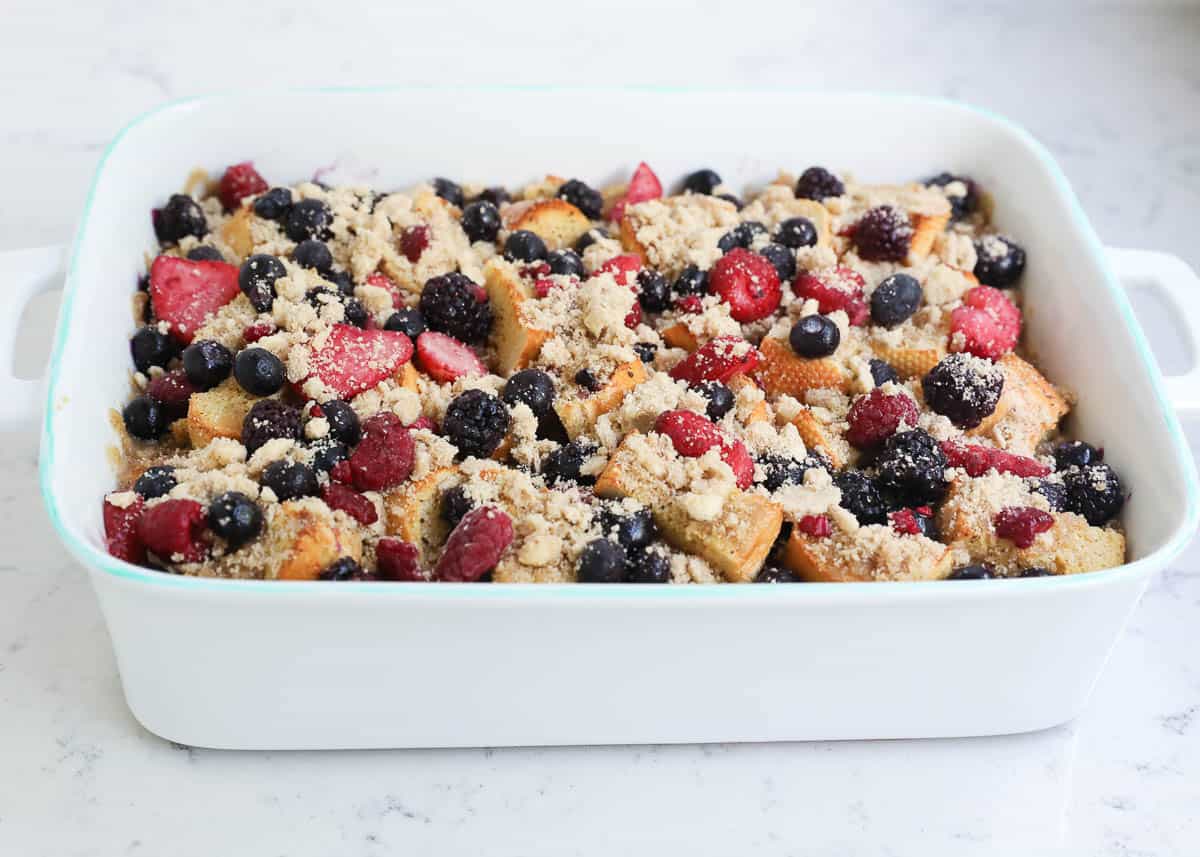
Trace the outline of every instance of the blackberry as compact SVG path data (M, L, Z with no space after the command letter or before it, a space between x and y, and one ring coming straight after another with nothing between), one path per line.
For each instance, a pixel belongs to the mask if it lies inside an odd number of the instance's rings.
M256 254L249 257L240 267L238 279L240 289L246 295L256 311L261 313L270 311L276 294L275 282L286 275L286 269L280 261L273 256L265 254Z
M764 474L760 484L769 491L773 492L788 484L802 484L808 471L816 468L828 470L828 462L816 455L810 455L802 460L774 453L768 453L758 458L757 463Z
M312 454L311 464L314 469L320 472L330 472L339 461L349 460L350 452L348 446L329 435L311 442L307 445Z
M261 483L272 490L280 502L307 496L313 496L319 493L319 487L315 472L308 466L302 463L285 460L277 460L267 465L261 474Z
M617 544L605 538L598 538L588 543L580 555L577 578L580 583L614 583L621 582L624 572L625 554Z
M779 276L781 282L790 282L796 275L796 258L792 250L778 243L771 243L762 247L758 252L772 264Z
M1100 462L1103 457L1103 453L1095 447L1082 441L1065 441L1056 445L1053 450L1053 454L1056 464L1056 469L1064 470L1072 466L1083 467Z
M638 300L643 309L648 312L663 312L671 306L671 286L664 275L652 269L644 268L637 273L638 292Z
M819 358L828 356L835 353L840 343L840 330L832 320L822 315L811 315L800 319L792 328L789 334L789 343L796 354L808 358Z
M763 566L754 579L755 583L775 584L778 583L798 583L802 582L800 578L787 569L776 566Z
M670 562L667 556L660 551L656 550L637 549L627 552L625 563L625 581L631 583L665 584L671 582Z
M562 445L550 453L543 462L542 475L550 485L569 482L587 486L595 484L595 476L581 474L581 466L594 453L594 447L582 441L572 441Z
M461 224L471 242L494 242L501 225L501 219L497 206L485 200L478 200L467 205L462 212Z
M275 187L267 191L255 199L253 206L254 213L258 216L268 220L279 221L286 217L292 206L292 195L290 189L283 187Z
M860 471L847 470L834 475L833 482L841 490L841 499L839 505L852 513L861 525L878 524L887 524L887 507L876 483L866 474Z
M374 580L375 576L365 571L357 561L350 557L341 557L333 562L318 575L319 580L340 582L349 581L365 581Z
M419 299L419 310L429 329L447 334L467 343L479 343L486 339L492 324L492 311L489 301L478 299L479 287L462 273L447 273L432 278L426 282Z
M191 261L224 261L224 257L218 249L214 247L206 245L198 245L187 252L186 258Z
M643 363L651 363L654 361L658 345L648 342L637 342L632 347L634 351Z
M198 203L186 194L173 194L158 212L153 221L154 231L159 241L163 243L172 243L190 235L201 239L208 231L205 216Z
M576 252L581 253L588 247L595 243L597 240L610 238L610 236L607 230L602 227L593 227L585 232L575 243L574 248Z
M571 179L558 188L557 196L579 209L586 216L591 220L598 220L602 217L603 199L601 193L578 179Z
M812 221L804 217L794 217L781 222L775 230L774 242L793 249L814 246L818 239L817 231Z
M843 195L845 191L844 183L836 176L821 166L814 166L806 169L799 178L795 187L795 195L799 198L811 199L819 202L829 197L835 197Z
M1073 467L1063 472L1062 479L1067 492L1067 510L1083 515L1092 526L1101 526L1116 516L1120 511L1125 501L1122 485L1115 471L1107 464L1098 463L1080 467Z
M122 416L126 430L131 436L144 440L155 440L166 431L169 421L165 406L150 396L137 396L123 407Z
M292 260L301 267L314 270L322 274L330 272L333 266L333 259L332 254L327 245L319 240L307 239L297 244L292 253Z
M927 433L919 429L895 433L887 439L875 462L878 473L877 481L881 489L896 496L902 505L911 507L935 504L944 496L947 486L944 474L947 465L945 457L936 441Z
M681 192L706 195L711 195L722 182L721 176L712 169L704 168L689 174L683 181Z
M414 308L402 308L393 313L384 324L384 329L395 332L402 332L415 341L418 336L426 330L426 324L420 311Z
M723 253L727 253L734 248L739 247L748 249L759 234L766 234L766 228L762 223L755 221L746 221L733 228L718 240L718 249Z
M350 297L346 297L342 302L345 322L360 328L365 328L369 318L369 315L364 305L356 298Z
M1025 251L1008 237L995 235L990 235L974 241L977 258L974 273L981 284L1005 290L1015 285L1022 275L1026 261Z
M700 270L697 266L688 264L680 273L672 285L672 291L678 295L705 295L709 293L708 272Z
M452 487L443 493L439 505L439 513L444 521L448 524L451 529L457 526L463 517L475 507L475 503L462 485Z
M574 250L557 250L549 253L546 259L552 274L573 276L583 279L585 275L584 265L579 255Z
M258 535L261 531L263 523L263 515L257 504L243 493L232 491L220 494L210 504L207 511L207 524L214 533L227 541L231 549L236 549Z
M1069 505L1069 495L1066 487L1062 482L1049 479L1032 479L1027 483L1030 490L1041 495L1046 499L1051 511L1059 512L1067 510Z
M996 409L1004 384L1004 372L996 365L964 353L953 353L942 359L923 379L923 390L926 403L932 410L947 417L959 428L970 429L977 426Z
M575 383L584 389L590 392L595 392L600 389L601 383L598 377L589 369L585 368L577 371L574 376Z
M133 485L133 490L140 496L146 499L156 498L165 495L176 486L177 480L174 467L166 465L148 467L138 478Z
M883 360L876 358L871 358L869 362L869 370L875 385L880 386L889 382L899 382L899 377L897 372L890 364Z
M535 416L541 419L551 411L556 395L554 384L549 374L539 369L529 368L513 374L507 381L501 394L502 400L511 406L522 403L528 406Z
M884 261L903 262L908 254L913 230L907 214L889 205L882 205L868 210L855 224L852 239L859 255L864 260L878 262Z
M284 228L288 238L298 243L311 238L326 240L332 237L331 225L333 218L331 211L323 201L316 199L304 199L294 204L287 214Z
M432 185L436 195L459 208L463 208L464 198L463 190L460 185L453 181L443 177L435 177L432 181Z
M130 349L133 362L138 371L145 373L153 366L166 367L176 352L174 340L167 334L162 332L155 326L144 326L135 332L130 341Z
M533 232L526 230L518 230L511 233L505 241L504 250L504 258L510 261L518 261L531 262L545 259L548 253L545 242Z
M876 324L891 327L901 324L915 313L919 306L923 296L922 288L917 280L908 274L898 273L885 278L871 294L870 307L872 319Z
M972 179L943 172L927 180L924 184L942 188L947 200L951 206L951 215L953 220L957 221L972 214L978 209L979 201L978 187ZM947 187L956 183L963 185L961 194L956 187L952 193Z
M511 200L511 196L505 188L498 186L494 186L485 189L479 193L475 200L488 202L497 207Z
M653 541L658 532L649 509L642 508L632 512L619 511L610 506L604 506L599 513L599 526L606 537L613 538L623 547L627 549L645 548Z
M213 340L199 340L189 345L182 351L182 363L188 380L200 390L208 390L228 378L233 368L233 356L231 351L223 345Z
M705 381L694 385L695 389L704 396L707 401L705 413L710 420L718 421L735 407L735 396L729 387L717 381Z
M499 447L508 431L511 419L508 408L502 400L481 390L476 389L463 392L452 401L446 411L442 426L444 434L458 449L462 456L473 456L477 458L487 458Z
M362 435L360 419L352 407L347 402L337 399L333 399L320 404L321 412L328 423L331 435L346 444L355 445L360 441Z
M964 566L954 570L946 579L951 580L972 580L991 579L995 576L992 569L988 566L980 564Z
M275 399L261 399L252 406L243 421L241 437L242 444L246 447L248 456L252 454L266 442L278 438L299 439L301 435L301 421L299 411Z

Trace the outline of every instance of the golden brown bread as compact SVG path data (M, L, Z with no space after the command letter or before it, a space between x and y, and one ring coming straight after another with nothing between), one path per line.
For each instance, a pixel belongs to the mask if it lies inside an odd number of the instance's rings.
M250 227L253 216L253 210L251 205L244 205L229 218L221 228L221 238L238 256L239 260L243 260L253 252L253 240Z
M293 580L315 580L322 570L341 557L348 557L358 562L362 556L361 537L353 527L339 525L327 512L317 509L313 500L286 501L278 506L269 522L265 538L266 555L269 559L264 575L269 578Z
M617 407L628 392L648 378L642 361L636 360L617 366L605 386L584 398L560 399L553 405L571 440L589 431L598 417Z
M533 298L530 290L520 279L512 265L502 260L493 259L488 262L484 270L485 285L493 315L493 322L490 341L496 356L495 372L505 376L516 370L527 367L551 333L533 327L524 320L521 313L521 307L524 301Z
M259 398L249 394L231 377L210 390L191 394L186 422L189 439L193 447L200 448L206 445L215 437L241 438L242 424L251 407Z
M1040 441L1056 428L1069 409L1067 402L1054 386L1032 365L1011 352L997 361L1004 373L1004 386L995 410L976 427L967 432L968 435L993 438L1002 448L1023 455L1031 455Z
M769 396L784 394L801 399L805 391L812 389L827 388L846 390L850 380L842 365L829 358L810 359L797 355L786 341L768 337L761 342L759 348L763 356L762 362L754 373L755 380Z
M452 487L461 483L462 475L456 467L444 467L432 471L422 478L406 484L388 494L384 499L384 520L386 532L414 545L418 548L422 565L427 568L432 567L449 533L449 527L440 513L441 496Z
M953 568L953 552L949 547L919 535L898 535L885 525L871 526L872 536L865 545L855 544L855 537L836 528L831 536L819 538L805 534L794 528L785 547L783 556L784 564L804 580L812 582L842 582L896 580L920 581L942 579L948 576Z
M538 201L523 209L520 214L506 226L511 230L527 230L539 236L551 250L569 248L590 228L591 224L586 215L576 207L565 200L556 197Z

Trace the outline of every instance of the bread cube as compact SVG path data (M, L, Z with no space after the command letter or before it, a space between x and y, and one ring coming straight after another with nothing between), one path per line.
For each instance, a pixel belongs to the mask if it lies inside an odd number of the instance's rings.
M489 340L496 355L496 373L506 376L519 369L525 368L538 353L550 332L532 327L522 318L521 307L523 302L533 298L531 290L520 278L512 265L502 260L493 259L488 262L484 270L485 286L493 314L493 324Z
M275 509L269 520L264 540L268 563L263 572L267 578L290 580L315 580L324 569L341 557L348 557L358 562L362 557L362 539L353 527L341 525L319 501L310 498L284 502Z
M754 373L755 380L769 396L785 394L802 399L804 392L811 389L830 388L845 391L849 387L850 378L841 363L829 358L810 359L797 355L785 340L767 337L761 343L759 347L764 359Z
M605 386L583 398L558 398L554 407L571 440L589 431L598 417L617 407L628 392L648 378L643 362L635 360L616 367Z

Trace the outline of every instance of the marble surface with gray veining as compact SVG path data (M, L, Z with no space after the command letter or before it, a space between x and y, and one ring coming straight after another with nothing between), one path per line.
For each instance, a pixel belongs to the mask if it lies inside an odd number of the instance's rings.
M107 636L86 577L57 543L40 505L31 438L6 434L0 441L0 855L279 855L495 854L898 855L1054 854L1159 857L1200 854L1200 548L1193 547L1153 583L1114 652L1085 714L1071 725L1032 735L970 740L657 747L311 753L239 753L196 750L164 742L140 729L124 706ZM98 157L113 134L134 115L179 96L246 87L403 83L642 84L790 87L918 92L964 99L1015 118L1048 144L1064 167L1106 243L1169 250L1200 267L1200 53L1200 9L1134 3L1122 9L1074 8L1052 3L984 10L976 4L847 4L609 3L603 13L556 4L543 9L451 3L337 3L311 8L292 2L182 4L104 1L84 5L6 0L0 29L0 250L66 240ZM18 366L36 372L53 318L53 301L36 305L25 320ZM703 130L704 118L679 118L680 145ZM604 125L581 101L575 115L546 118ZM537 60L514 61L516 48Z

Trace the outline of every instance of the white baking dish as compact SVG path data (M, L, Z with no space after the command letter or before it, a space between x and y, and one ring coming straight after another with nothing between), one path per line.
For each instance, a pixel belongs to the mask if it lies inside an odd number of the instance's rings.
M224 748L326 748L957 736L1017 732L1058 724L1079 713L1121 628L1148 580L1190 540L1198 515L1196 473L1170 402L1197 406L1197 372L1164 383L1108 260L1060 172L1041 145L1002 119L938 100L876 96L670 92L418 89L235 96L180 102L138 120L117 138L101 162L74 244L51 368L40 465L45 501L62 539L90 573L109 627L130 709L150 731L182 743ZM1099 444L1134 492L1125 516L1132 562L1114 570L1067 578L909 584L641 587L237 582L175 577L121 563L103 551L100 497L113 486L106 412L126 395L130 293L154 242L148 214L198 164L214 169L249 157L269 179L296 180L323 166L387 189L437 175L515 183L551 171L601 182L648 160L667 182L698 166L713 165L734 185L768 180L777 168L823 163L870 180L896 180L951 169L976 176L999 199L997 217L1028 249L1028 335L1050 377L1080 394L1072 428ZM1194 277L1179 263L1134 253L1114 256L1129 277L1168 288L1185 316L1197 306ZM8 263L19 269L7 300L24 301L54 256L35 253ZM4 402L31 402L31 388L7 380ZM677 133L685 116L698 133Z

